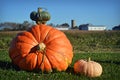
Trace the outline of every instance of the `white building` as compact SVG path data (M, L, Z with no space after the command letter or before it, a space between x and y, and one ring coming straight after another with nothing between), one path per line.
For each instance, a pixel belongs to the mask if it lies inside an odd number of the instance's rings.
M55 29L62 30L69 30L69 27L63 26L57 26L59 27L54 27Z
M90 30L91 32L91 30L95 31L99 31L106 30L106 26L101 25L97 25L87 24L82 24L84 25L80 25L79 28L81 30Z
M69 30L69 28L56 28L54 29L63 30Z

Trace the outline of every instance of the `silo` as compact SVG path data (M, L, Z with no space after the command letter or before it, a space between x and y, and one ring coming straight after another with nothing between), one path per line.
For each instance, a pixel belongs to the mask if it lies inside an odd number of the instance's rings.
M75 28L76 26L75 20L71 20L71 28Z

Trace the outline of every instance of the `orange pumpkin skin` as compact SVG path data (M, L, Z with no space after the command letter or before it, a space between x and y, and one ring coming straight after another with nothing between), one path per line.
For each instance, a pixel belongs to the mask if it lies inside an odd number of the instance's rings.
M20 33L12 40L9 50L9 55L12 60L13 63L18 66L22 69L26 70L31 71L35 69L39 70L40 68L43 71L50 72L54 69L58 70L59 71L65 71L71 63L72 62L73 54L72 50L72 46L68 39L67 38L64 34L64 33L58 30L44 24L40 24L32 27L32 28L27 31ZM42 46L37 46L40 44ZM42 49L43 45L44 47L42 51ZM37 49L40 48L41 50Z
M102 66L98 63L94 61L86 61L81 59L81 60L76 61L74 65L74 71L75 73L79 73L85 75L89 77L97 77L101 75L102 73Z

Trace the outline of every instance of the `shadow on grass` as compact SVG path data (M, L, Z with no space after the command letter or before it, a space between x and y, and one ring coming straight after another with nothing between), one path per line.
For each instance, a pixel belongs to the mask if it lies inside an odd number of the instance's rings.
M73 72L74 74L74 70L73 67L69 66L66 71L67 72L72 74Z
M4 61L0 61L0 68L3 69L7 69L5 70L12 69L17 71L21 70L19 68L10 62Z
M69 66L65 72L67 72L69 74L75 75L79 75L79 76L81 75L74 72L74 68L71 66Z
M79 76L84 78L88 78L88 79L90 78L84 75L79 73L75 73L74 70L74 68L70 66L71 67L67 67L69 68L64 72L66 72L70 75Z

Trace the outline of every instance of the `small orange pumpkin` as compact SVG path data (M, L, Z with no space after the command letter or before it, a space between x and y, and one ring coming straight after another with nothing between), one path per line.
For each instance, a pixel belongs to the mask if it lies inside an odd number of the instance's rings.
M67 38L64 33L56 29L51 27L44 24L38 24L34 26L29 30L21 33L19 33L12 41L9 50L9 55L12 60L13 63L18 66L22 69L30 71L35 70L33 69L39 70L41 69L43 71L50 72L54 69L58 70L59 71L65 71L71 63L73 57L72 46L70 42Z
M82 60L82 59L75 62L74 67L74 72L79 73L85 75L89 77L97 77L101 75L102 73L102 66L98 63L94 61L92 61L91 62L90 57L88 61Z

